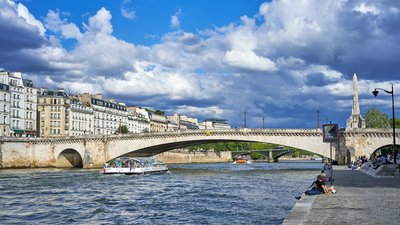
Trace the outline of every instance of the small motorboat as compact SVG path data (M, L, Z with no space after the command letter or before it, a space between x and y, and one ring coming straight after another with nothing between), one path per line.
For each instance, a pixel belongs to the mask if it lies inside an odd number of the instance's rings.
M234 164L252 164L252 160L250 156L248 155L238 155L233 159L235 160L231 163Z
M168 171L167 166L163 163L157 160L152 157L119 157L121 158L116 158L104 164L103 170L103 174L139 174L160 173L164 173Z

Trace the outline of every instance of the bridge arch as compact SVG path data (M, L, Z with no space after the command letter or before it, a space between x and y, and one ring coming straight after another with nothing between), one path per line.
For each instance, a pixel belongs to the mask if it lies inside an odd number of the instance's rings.
M62 151L61 152L57 157L56 162L56 167L61 168L83 168L83 162L82 157L79 152L74 149L69 148Z
M233 129L229 130L216 130L209 133L202 131L174 132L134 135L118 136L112 136L107 138L108 150L105 156L105 162L114 158L122 156L150 156L174 149L195 145L202 144L220 142L258 142L271 143L305 150L325 157L329 157L329 144L322 142L322 131L313 129L307 130L283 129L268 129L264 130L254 129Z
M210 140L205 139L201 140L195 140L181 141L166 143L155 145L150 146L137 149L132 149L127 153L120 156L131 156L142 157L140 156L146 157L155 155L172 150L177 149L188 147L196 145L215 143L226 142L254 142L254 141L232 140Z
M392 154L393 154L392 149L392 144L387 144L389 145L385 145L378 148L373 151L370 157L371 158L375 156L385 155L389 153ZM396 149L399 149L399 145L396 145ZM393 155L392 157L394 157Z

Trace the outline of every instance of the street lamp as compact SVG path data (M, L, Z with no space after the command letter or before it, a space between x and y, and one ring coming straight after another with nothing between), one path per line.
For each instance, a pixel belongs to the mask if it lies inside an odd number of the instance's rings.
M265 121L265 117L262 117L263 123L262 129L263 128L264 130L265 126L264 121Z
M394 102L394 98L393 83L392 85L392 90L390 91L384 90L386 89L379 88L375 88L373 92L372 93L375 97L377 96L379 92L378 90L381 90L389 94L391 94L392 98L392 117L393 121L392 125L393 129L393 142L392 151L394 159L394 163L397 164L397 156L395 131L395 119Z
M246 111L244 111L244 123L243 127L246 128Z

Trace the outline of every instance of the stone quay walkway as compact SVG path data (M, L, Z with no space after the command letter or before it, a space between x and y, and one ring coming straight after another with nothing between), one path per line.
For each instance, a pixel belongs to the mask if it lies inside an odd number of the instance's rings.
M351 170L343 166L335 166L333 175L335 179L333 184L338 192L334 194L309 196L305 195L299 200L283 223L284 225L305 224L317 225L321 224L344 225L365 225L369 224L374 225L400 225L400 176L379 178L371 176L359 170Z

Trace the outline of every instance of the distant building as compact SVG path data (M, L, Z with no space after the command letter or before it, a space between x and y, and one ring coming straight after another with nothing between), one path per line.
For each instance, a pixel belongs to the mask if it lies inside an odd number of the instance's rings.
M230 129L231 127L228 121L228 120L223 119L219 119L211 118L212 119L207 119L203 121L202 128L207 129Z
M117 103L112 99L104 100L102 94L91 95L87 93L79 95L79 100L82 104L93 108L94 118L94 127L93 134L98 135L110 135L115 133L119 127L128 125L128 113L126 105L123 103Z
M199 129L199 126L197 118L192 118L188 117L185 115L175 113L175 114L171 116L167 116L167 119L171 122L171 126L172 128L174 122L175 123L178 125L178 129L181 130L195 129Z
M149 132L150 130L150 120L149 115L146 109L139 107L127 107L129 113L128 116L128 131L131 133L138 133Z
M168 123L165 115L164 114L157 111L154 111L147 109L148 115L149 113L150 123L150 132L164 132L168 130Z
M180 127L176 121L167 119L167 131L177 131L181 128Z

